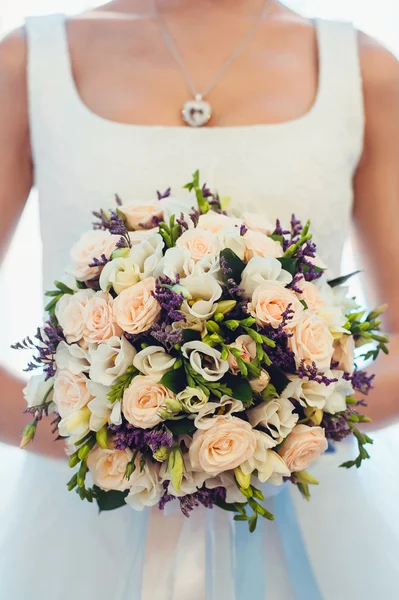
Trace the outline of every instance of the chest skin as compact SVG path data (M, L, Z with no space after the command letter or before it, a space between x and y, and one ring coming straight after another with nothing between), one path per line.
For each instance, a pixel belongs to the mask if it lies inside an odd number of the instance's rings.
M105 119L127 124L181 126L181 107L191 97L182 73L165 43L157 23L147 16L115 15L110 19L107 13L91 13L87 17L70 20L67 25L68 41L74 80L82 102L93 112ZM277 123L294 120L306 114L314 104L318 87L318 52L316 31L312 24L299 17L286 20L273 18L264 20L250 43L222 76L207 97L213 108L213 116L208 126L228 126ZM205 22L185 18L171 18L167 21L183 59L198 91L204 89L250 28L252 20L246 18L228 17Z

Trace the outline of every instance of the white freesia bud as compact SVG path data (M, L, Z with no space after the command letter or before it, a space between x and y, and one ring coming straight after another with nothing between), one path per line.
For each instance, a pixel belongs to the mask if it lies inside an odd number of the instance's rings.
M71 436L71 443L80 439L86 435L90 430L89 425L91 412L89 408L86 406L81 409L73 411L61 420L58 426L59 432L62 437L66 437Z
M91 364L90 369L90 379L95 382L108 386L112 385L118 377L125 373L129 366L131 366L136 353L135 349L125 337L113 336L104 342L96 347L90 348L89 355Z
M229 366L228 361L222 360L220 351L219 351L200 341L192 341L184 344L181 349L183 356L190 359L190 363L193 369L207 381L217 381L222 378L224 374L228 371Z
M121 257L113 260L106 264L101 273L99 282L102 290L107 291L112 287L117 294L129 287L140 281L140 272L139 268L130 257L125 258Z
M100 430L106 423L110 423L114 425L119 425L122 423L121 408L121 402L118 401L111 403L108 397L109 387L90 381L87 384L88 389L93 398L88 404L88 406L91 412L90 417L90 429L96 432Z
M270 381L270 376L265 370L261 370L260 376L257 378L248 381L252 390L256 393L260 393L266 388Z
M190 413L198 413L202 407L206 405L209 399L207 395L199 388L186 387L183 391L177 394L176 398L182 405L183 409Z
M153 377L160 381L163 375L172 369L176 359L168 354L164 348L160 346L147 346L146 348L136 354L133 361L133 365L142 373Z

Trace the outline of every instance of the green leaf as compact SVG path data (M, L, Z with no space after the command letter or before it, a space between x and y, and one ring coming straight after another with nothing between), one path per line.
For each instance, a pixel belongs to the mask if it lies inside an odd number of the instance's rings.
M160 383L175 393L178 393L184 390L187 385L187 379L184 367L180 367L180 368L169 371L162 377Z
M62 293L58 293L60 294L56 296L45 306L45 311L48 312L50 312L55 309L56 305L61 298L63 294Z
M238 284L240 283L242 273L245 267L245 264L231 249L227 248L220 252L220 257L225 259L228 269L232 269L228 274L223 276L226 282L231 278Z
M271 383L276 390L278 395L281 395L285 388L286 388L290 381L283 371L280 368L273 365L270 365L267 369L271 378Z
M125 499L128 494L128 490L123 492L115 490L105 491L101 489L94 485L95 492L95 496L100 512L112 510L122 507L126 505Z
M59 281L55 281L54 283L57 288L64 294L67 294L72 295L76 292L63 283Z
M351 278L361 272L360 270L357 270L347 275L339 277L332 280L329 280L328 283L331 287L336 287L345 283Z
M187 418L185 419L165 421L164 424L174 436L182 435L187 434L191 434L195 432L196 428L194 424L194 421Z
M224 510L231 512L238 512L238 508L236 504L230 504L220 499L214 501L215 505Z
M279 242L282 244L283 240L284 240L284 236L275 234L273 234L269 236L272 240Z
M232 393L232 397L243 402L244 405L252 403L253 397L253 393L250 385L248 381L238 376L235 376L231 374L226 374L223 379L223 383L226 383L229 388L231 388Z
M125 391L130 385L134 377L138 374L138 370L131 366L127 370L124 374L118 377L115 382L111 387L107 395L111 403L121 400L123 396Z
M282 257L277 259L281 264L283 269L288 272L294 277L296 273L297 269L297 259L291 258Z
M201 341L201 335L199 331L190 329L183 329L182 336L183 338L183 342L186 343L192 341Z
M261 394L261 396L264 402L267 402L275 398L279 395L276 390L275 386L273 384L269 383L267 387L265 389Z

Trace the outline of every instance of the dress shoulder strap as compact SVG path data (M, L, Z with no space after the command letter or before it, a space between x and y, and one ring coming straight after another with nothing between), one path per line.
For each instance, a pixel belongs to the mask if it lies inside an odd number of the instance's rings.
M324 108L324 117L326 108L331 120L342 123L354 144L355 149L360 153L363 145L364 121L364 110L362 76L360 67L358 37L357 32L352 23L348 22L317 19L316 24L318 29L320 86L320 101Z

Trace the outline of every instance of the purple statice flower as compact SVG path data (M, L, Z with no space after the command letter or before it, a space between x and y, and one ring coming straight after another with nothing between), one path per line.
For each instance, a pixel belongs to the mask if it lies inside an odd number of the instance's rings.
M300 220L296 219L295 214L292 214L291 220L290 225L291 223L291 241L298 241L299 238L303 229L303 226Z
M149 449L153 452L164 446L172 447L173 443L173 436L171 432L162 426L154 429L146 429L138 428L128 423L124 420L121 425L112 425L110 428L114 436L114 445L116 449L123 450L127 449L145 451Z
M198 210L193 207L192 210L193 211L189 213L189 216L195 228L196 226L197 228L199 221L199 217L200 219L201 214Z
M364 371L360 370L355 370L353 374L348 373L344 373L344 379L351 382L354 389L365 395L367 395L373 387L373 382L375 378L375 374L369 375Z
M164 198L170 197L171 193L171 188L169 187L166 191L162 193L158 191L157 190L157 194L158 200L160 200Z
M210 199L209 202L211 203L216 201L219 202L219 199L216 197L214 195L211 191L207 186L205 182L202 187L202 194L204 197L205 198Z
M123 203L121 198L120 198L118 194L115 194L115 200L116 204L118 207L122 206Z
M233 297L241 294L244 290L241 288L239 286L232 277L228 277L232 271L228 266L226 259L222 256L220 259L220 264L221 270L225 278L225 281L227 288L228 293Z
M274 365L286 372L294 373L296 369L295 360L295 356L293 352L288 346L288 340L292 335L286 328L287 324L293 317L294 312L290 304L282 314L282 320L277 328L267 326L261 329L261 333L265 335L270 339L274 341L276 345L274 348L265 345L264 349Z
M182 233L188 230L189 229L189 225L186 220L184 214L185 213L181 213L179 218L175 218L177 223L180 227L180 232Z
M347 418L343 414L339 414L333 415L328 413L324 413L323 420L321 424L325 431L326 439L339 442L351 435L352 431L347 422Z
M177 329L173 329L171 325L169 325L164 322L158 322L153 325L149 331L150 335L166 348L169 352L175 345L181 343L183 338L182 328ZM184 321L181 318L180 321Z
M158 227L160 223L163 219L162 218L155 215L154 215L148 223L139 223L139 226L143 229L152 229Z
M180 278L178 275L175 281L172 280L167 276L157 278L155 284L155 289L152 293L153 297L157 300L160 305L162 310L161 319L162 322L170 325L175 322L185 320L184 316L180 309L184 298L182 293L178 293L173 290L172 287L180 282Z
M275 235L284 236L291 234L289 230L284 230L279 219L276 220Z
M180 509L184 516L189 517L193 510L201 505L207 508L212 508L219 501L225 501L226 497L226 490L222 486L212 489L208 489L204 486L195 493L176 498L175 496L169 494L167 490L169 483L167 480L163 485L165 491L159 502L159 507L162 511L168 502L177 499L180 503Z
M323 372L319 371L315 363L313 361L311 365L307 365L303 359L297 371L298 377L302 379L306 377L307 378L320 384L324 384L327 386L338 381L338 378L328 378Z
M126 247L131 248L131 243L128 230L124 219L119 210L105 211L101 209L100 211L94 211L93 214L98 220L98 222L94 222L93 225L94 229L108 230L112 235L120 236L120 239L117 245L118 248Z
M102 267L106 265L111 259L106 257L103 253L100 258L93 258L91 263L87 266L92 267Z
M297 273L294 277L290 284L289 283L286 287L299 294L303 294L303 290L299 288L297 284L303 279L303 275L301 273Z
M240 236L244 236L248 230L246 226L243 224L241 224L240 229Z
M29 372L38 368L43 368L47 380L54 376L56 372L55 355L57 347L60 342L65 340L62 330L55 319L51 318L44 324L43 328L38 328L33 340L29 337L11 346L14 349L28 349L38 352L28 364L25 371Z

